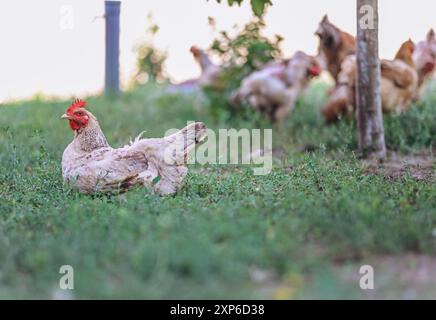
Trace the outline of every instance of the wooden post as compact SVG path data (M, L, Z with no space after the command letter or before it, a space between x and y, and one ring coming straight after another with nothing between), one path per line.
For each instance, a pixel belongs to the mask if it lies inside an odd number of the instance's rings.
M118 96L120 92L119 79L119 44L120 30L119 26L120 8L120 1L105 1L105 31L106 29L105 42L106 47L105 56L105 94Z
M381 74L378 41L378 0L357 0L357 88L356 93L357 111L356 118L357 116L358 139L359 150L364 158L374 158L381 159L386 156L386 149L384 135L381 94Z

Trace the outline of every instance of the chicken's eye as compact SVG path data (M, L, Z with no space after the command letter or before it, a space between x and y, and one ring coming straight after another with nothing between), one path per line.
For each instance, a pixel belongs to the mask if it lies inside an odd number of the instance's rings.
M83 112L77 112L76 115L81 116L83 116Z

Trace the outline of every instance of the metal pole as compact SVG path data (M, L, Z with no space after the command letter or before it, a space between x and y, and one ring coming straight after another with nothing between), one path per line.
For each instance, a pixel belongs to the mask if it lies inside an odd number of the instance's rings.
M119 26L120 18L120 1L105 1L105 32L106 30L105 41L106 48L105 55L105 95L114 95L118 96L120 92L119 79L119 44L120 30Z

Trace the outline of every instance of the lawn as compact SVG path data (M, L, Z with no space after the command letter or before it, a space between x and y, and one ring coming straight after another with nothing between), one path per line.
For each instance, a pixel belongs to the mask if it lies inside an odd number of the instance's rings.
M283 126L273 130L275 165L270 175L256 177L249 166L192 166L183 189L174 197L162 198L140 188L122 195L92 197L80 194L64 185L61 176L61 155L73 136L67 124L59 119L70 102L40 98L0 106L0 298L106 298L266 298L270 299L307 298L436 298L436 189L434 151L436 139L436 90L429 90L423 101L409 113L385 119L386 138L391 158L383 164L360 161L355 153L356 136L353 124L345 121L336 126L325 126L318 110L325 99L327 87L315 82ZM161 88L148 85L127 93L120 99L88 97L89 109L95 114L112 146L122 146L144 129L147 137L162 136L168 128L182 128L188 120L204 121L210 129L271 127L263 122L235 116L224 122L225 117L211 117L205 100L197 96L169 95ZM376 289L369 293L359 288L359 267L364 264L374 265ZM74 269L75 289L68 292L59 292L59 267L70 264ZM418 270L426 271L427 278L418 277Z

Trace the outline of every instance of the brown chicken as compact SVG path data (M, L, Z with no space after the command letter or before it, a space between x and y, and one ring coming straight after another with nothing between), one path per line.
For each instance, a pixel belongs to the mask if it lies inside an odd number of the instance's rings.
M411 39L403 43L394 60L381 60L381 88L382 108L384 113L396 112L398 113L406 111L417 98L418 86L419 79L417 70L413 61L413 55L415 46ZM355 110L356 82L356 58L354 55L346 58L341 67L341 71L338 77L338 82L327 103L323 108L322 112L327 122L335 122L341 117L348 117L353 115Z
M416 101L418 89L418 75L416 67L413 60L413 54L415 49L415 45L411 40L407 40L401 47L393 61L387 60L381 60L381 72L382 76L381 87L382 107L384 113L396 112L398 113L406 111L410 108L411 104Z
M248 103L254 108L273 122L282 122L285 118L293 109L298 98L307 86L310 80L321 73L321 68L316 58L299 51L291 59L279 62L273 62L266 65L260 70L253 73L243 80L238 91L233 94L231 98L231 103L236 106L240 105L244 102Z
M336 26L330 22L328 17L326 14L319 25L318 29L315 33L319 38L319 56L325 63L327 69L335 81L338 82L338 76L340 72L342 64L347 56L355 54L356 50L356 42L355 37L348 33L341 30Z
M331 92L328 100L322 109L322 113L327 123L334 123L341 117L348 118L354 116L354 110L356 78L356 55L351 55L346 57L341 66L341 71L338 75L338 80L336 86Z
M188 153L197 143L206 137L206 127L201 123L194 123L174 134L163 138L149 139L142 139L140 135L128 145L117 149L111 147L108 143L95 116L85 109L86 103L77 99L67 110L62 118L67 119L74 134L74 139L64 151L62 159L62 174L65 181L85 193L117 193L126 191L135 186L144 186L161 195L170 195L175 193L180 187L187 172L186 162Z

